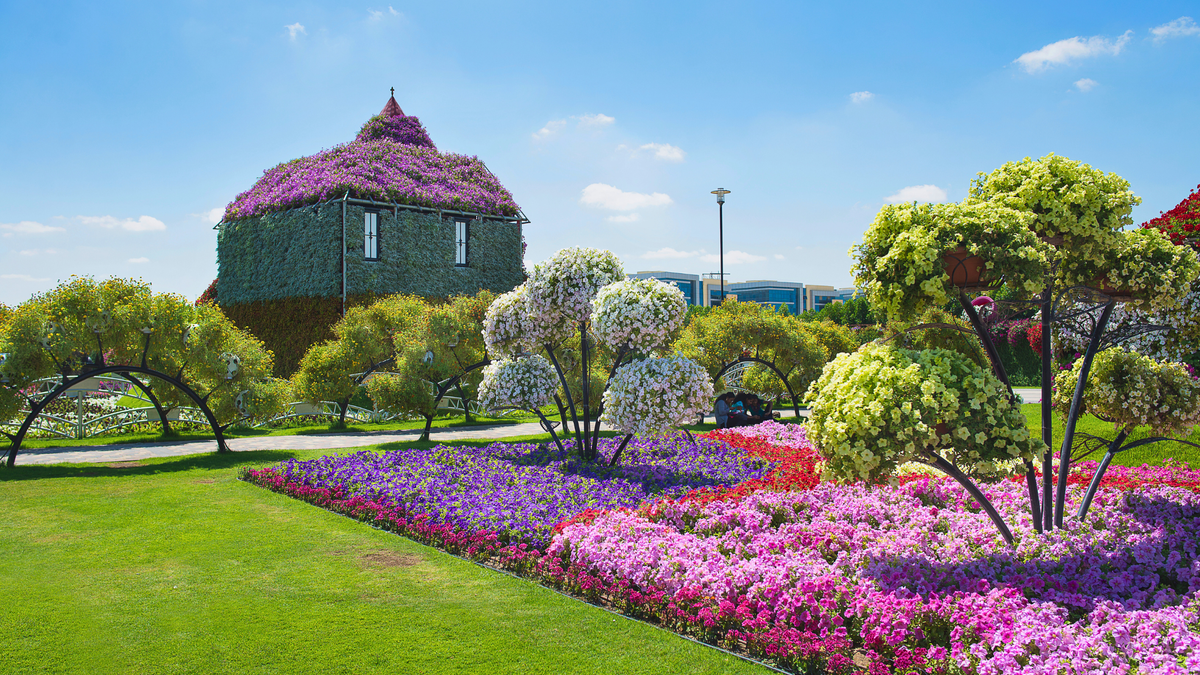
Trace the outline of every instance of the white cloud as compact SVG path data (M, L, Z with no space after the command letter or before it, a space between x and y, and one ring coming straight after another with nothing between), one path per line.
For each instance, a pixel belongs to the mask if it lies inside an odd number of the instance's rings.
M934 185L921 185L904 187L894 194L887 197L884 201L890 203L901 203L917 201L922 202L944 202L947 198L947 193L942 189Z
M383 10L374 10L368 9L369 16L371 21L380 21L383 17Z
M160 231L167 229L163 222L150 216L143 215L136 220L130 219L119 220L112 216L77 216L81 223L88 225L92 225L109 229L114 229L118 228L133 232Z
M400 16L400 13L396 11L393 7L389 5L388 9L390 13L394 16Z
M1089 78L1083 78L1074 83L1077 88L1082 92L1087 92L1094 88L1099 83Z
M22 250L18 253L23 256L27 256L31 257L43 254L52 255L59 253L59 250L49 249L36 249Z
M615 117L599 114L585 114L574 118L578 120L578 127L601 128L611 125L615 122Z
M752 254L738 250L732 250L724 253L724 262L727 264L744 264L765 261L767 257ZM710 263L719 263L721 259L719 255L715 254L706 254L699 259L703 262Z
M613 222L633 222L637 221L639 217L637 213L632 213L627 215L619 215L609 216L606 220Z
M542 140L556 134L566 126L566 120L551 120L541 129L531 135L536 140Z
M665 247L656 251L650 251L642 254L640 257L644 259L682 259L694 257L700 255L701 251L678 251L669 247Z
M0 224L0 230L4 230L3 237L10 237L16 234L48 234L54 232L58 232L65 231L65 228L49 226L33 221L23 221L13 224Z
M147 257L137 257L128 259L128 262L138 264L150 262Z
M198 215L208 222L215 225L221 221L225 211L225 207L216 207Z
M640 149L653 152L656 158L664 161L675 162L682 162L686 154L681 148L667 144L651 143L640 145Z
M284 26L288 30L290 39L294 41L296 38L297 34L307 34L305 27L298 22L293 24Z
M866 91L861 91L850 94L850 98L853 103L863 103L869 101L875 96L872 92Z
M610 185L599 183L593 183L582 190L581 203L585 205L620 211L630 211L646 207L670 205L672 201L668 195L656 192L651 194L645 194L633 192L626 192Z
M26 274L0 274L0 279L8 279L25 281L30 282L40 282L49 281L49 278L35 278Z
M784 260L785 258L786 257L781 254L774 254L774 258L778 260Z
M1020 64L1028 73L1037 73L1052 65L1063 65L1076 60L1103 55L1117 55L1129 41L1132 31L1128 31L1114 41L1104 37L1096 36L1088 38L1074 37L1056 42L1045 46L1040 49L1023 54L1013 62Z
M1155 42L1160 42L1168 38L1195 35L1200 35L1200 26L1190 17L1185 16L1154 28L1150 31L1155 37Z

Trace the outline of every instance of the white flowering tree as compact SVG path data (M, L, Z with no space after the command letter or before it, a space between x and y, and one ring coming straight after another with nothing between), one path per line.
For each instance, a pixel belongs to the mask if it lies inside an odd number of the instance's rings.
M564 433L573 432L581 459L595 462L602 421L629 436L662 434L696 418L711 403L712 383L701 367L682 357L665 357L665 353L683 325L687 306L679 289L656 280L625 279L621 263L611 252L584 248L567 248L535 267L528 281L496 299L485 314L483 338L494 364L485 371L479 399L491 407L512 406L537 410L552 401L556 404ZM639 388L637 381L654 385ZM662 387L669 387L669 395L664 397Z

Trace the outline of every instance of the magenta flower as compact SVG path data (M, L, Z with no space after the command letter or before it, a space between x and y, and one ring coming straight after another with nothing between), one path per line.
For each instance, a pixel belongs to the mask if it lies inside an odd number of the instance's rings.
M982 295L972 300L971 304L976 307L990 307L994 305L994 301L990 296Z

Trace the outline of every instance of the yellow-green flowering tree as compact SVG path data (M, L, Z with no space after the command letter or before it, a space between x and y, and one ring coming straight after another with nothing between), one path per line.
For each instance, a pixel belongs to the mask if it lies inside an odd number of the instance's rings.
M0 353L5 355L0 366L0 411L12 417L14 404L28 403L37 413L49 398L35 400L25 393L40 379L57 376L63 384L93 373L137 373L143 376L163 406L195 405L211 413L210 421L223 450L222 428L248 415L271 416L280 409L280 398L286 398L287 385L271 379L272 355L257 339L234 326L214 305L194 306L180 295L152 293L149 286L139 281L115 278L100 282L82 276L74 278L17 306L0 325ZM9 462L14 462L23 431L12 437Z

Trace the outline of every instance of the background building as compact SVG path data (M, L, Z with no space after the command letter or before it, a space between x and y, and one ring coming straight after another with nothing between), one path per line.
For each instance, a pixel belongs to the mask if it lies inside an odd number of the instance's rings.
M478 158L439 152L416 117L406 116L392 97L381 113L368 120L354 141L267 170L255 185L228 205L218 231L217 303L236 323L259 337L276 355L276 375L289 376L309 346L330 336L332 326L349 306L368 303L379 296L403 292L438 299L485 289L504 293L524 281L522 225L528 222L508 191Z
M790 313L798 314L808 310L816 311L833 302L844 302L854 297L859 291L852 287L838 289L832 286L803 284L798 282L767 280L725 283L725 294L728 299L787 308ZM701 276L669 271L642 271L626 275L631 278L655 278L674 285L683 292L688 305L715 306L720 303L721 285L716 273Z

